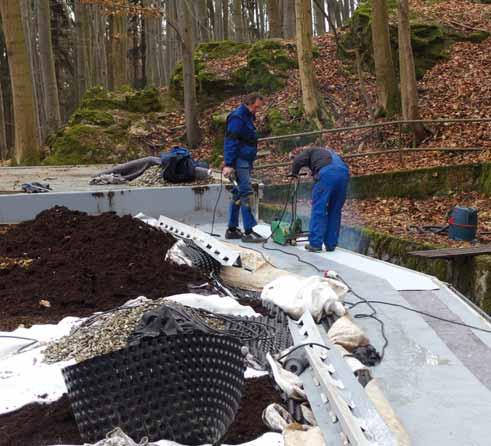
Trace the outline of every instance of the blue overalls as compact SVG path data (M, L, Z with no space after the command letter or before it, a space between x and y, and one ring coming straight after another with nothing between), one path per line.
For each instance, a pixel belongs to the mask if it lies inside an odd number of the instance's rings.
M342 209L346 199L347 188L350 176L349 169L342 159L334 151L330 151L332 156L332 162L319 170L318 179L313 187L312 194L312 207L310 224L309 243L312 247L319 248L324 244L327 250L334 250L337 246L340 230Z
M239 214L242 213L242 220L245 232L251 232L253 227L257 225L251 209L251 197L253 193L251 181L251 174L254 161L257 155L257 136L256 129L254 125L254 116L243 103L227 117L227 126L224 144L224 165L235 169L235 179L238 185L232 189L232 195L229 210L229 214L228 227L232 229L238 227L239 223Z

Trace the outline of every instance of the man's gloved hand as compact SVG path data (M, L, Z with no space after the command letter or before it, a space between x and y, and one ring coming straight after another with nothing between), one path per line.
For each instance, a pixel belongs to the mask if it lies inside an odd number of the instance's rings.
M232 167L227 166L223 167L222 173L224 177L230 179L234 173L234 168Z

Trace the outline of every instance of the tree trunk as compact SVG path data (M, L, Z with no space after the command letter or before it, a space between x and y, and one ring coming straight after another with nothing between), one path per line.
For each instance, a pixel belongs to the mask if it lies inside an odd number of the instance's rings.
M37 124L31 70L22 20L21 3L17 0L1 0L0 5L0 11L9 59L9 68L12 85L13 104L15 120L15 152L17 163L34 164L39 162L39 143L37 139Z
M146 84L148 86L152 86L156 87L160 86L159 71L158 42L158 20L161 18L148 15L144 17L145 45L145 62ZM154 2L151 0L144 0L144 6L151 7Z
M283 37L286 39L290 39L295 38L296 30L295 4L295 0L283 0Z
M267 11L269 23L269 38L280 38L282 34L281 29L281 21L279 0L267 0Z
M213 1L214 0L207 0L207 6L209 19L210 27L209 39L212 40L217 40L217 27L216 20L215 7Z
M223 8L223 24L224 40L228 40L230 38L229 33L229 0L222 0Z
M111 88L116 89L129 83L128 74L128 20L127 15L122 14L120 15L113 15L109 18L110 22L110 57L109 76Z
M59 100L58 87L56 76L55 65L51 35L51 18L49 0L37 0L39 31L39 51L41 68L41 72L44 89L46 108L46 121L49 132L53 132L59 128L61 124L61 120Z
M411 42L411 33L410 29L408 0L399 0L398 9L398 28L399 50L401 94L402 109L404 120L419 120L418 99L417 86L415 70L414 59ZM426 131L423 125L419 123L411 125L417 142L422 141L426 135Z
M224 0L215 0L215 12L216 10L215 19L215 23L216 27L215 36L216 40L224 40L224 29L223 6L223 2Z
M246 39L244 24L242 6L242 0L233 0L233 11L232 13L234 26L235 36L235 40L239 42L244 42Z
M257 3L258 14L260 30L260 37L264 39L265 33L265 1L267 0L258 0ZM283 0L279 0L279 10L280 20L282 11L280 6L282 1ZM281 30L281 25L280 27L280 32ZM279 21L282 22L282 20Z
M397 112L399 108L399 101L397 83L390 41L387 3L386 0L373 0L372 5L373 16L372 17L372 39L374 51L374 56L376 79L378 106L377 115L385 114L390 116Z
M325 9L324 0L314 0L315 23L315 27L316 35L321 35L325 33L326 31L325 18L324 13Z
M91 45L87 43L91 41L88 13L88 5L82 4L80 0L75 0L76 43L76 68L77 90L77 95L80 101L87 89L92 86L92 83L90 67L91 53Z
M193 53L193 33L192 12L187 2L178 5L179 17L179 27L182 40L182 52L184 95L184 104L187 141L190 148L195 148L199 145L201 138L201 134L198 122L198 115L196 93L195 67Z
M3 160L7 159L8 153L7 137L6 128L7 130L6 123L6 118L4 110L4 104L2 88L2 83L0 79L0 159Z
M92 58L91 63L94 68L94 79L93 83L96 85L101 85L106 88L108 87L108 70L106 44L106 17L100 5L91 5L91 16L92 32L93 38L90 42L92 49Z
M319 119L321 110L319 104L313 69L312 52L312 12L310 0L295 0L296 24L296 38L300 77L304 110L306 116L314 121L319 128L322 126Z
M208 13L207 0L197 0L196 4L197 8L197 26L199 34L199 42L206 42L210 40L210 32L209 34L210 29L208 21Z

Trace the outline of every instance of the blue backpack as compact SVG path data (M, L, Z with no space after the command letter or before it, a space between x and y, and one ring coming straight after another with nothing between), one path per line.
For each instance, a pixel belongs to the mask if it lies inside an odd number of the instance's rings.
M195 170L196 164L192 158L188 149L183 147L175 146L169 152L161 153L160 157L163 170L163 179L172 183L178 183L194 181L195 177Z

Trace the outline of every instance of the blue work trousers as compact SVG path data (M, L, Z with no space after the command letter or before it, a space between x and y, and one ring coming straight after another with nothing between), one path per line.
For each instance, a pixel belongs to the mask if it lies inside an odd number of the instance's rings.
M252 206L251 200L253 193L251 178L252 165L249 161L239 159L236 163L235 172L235 180L237 184L232 190L232 195L229 210L228 228L237 228L239 225L239 214L242 213L242 221L245 232L250 232L257 223L252 212L251 206Z
M318 181L314 184L312 194L312 207L310 225L309 242L312 247L319 248L324 244L327 250L333 250L337 247L340 230L342 209L346 199L347 188L349 180L349 170L343 163L333 159L333 162L320 170Z

